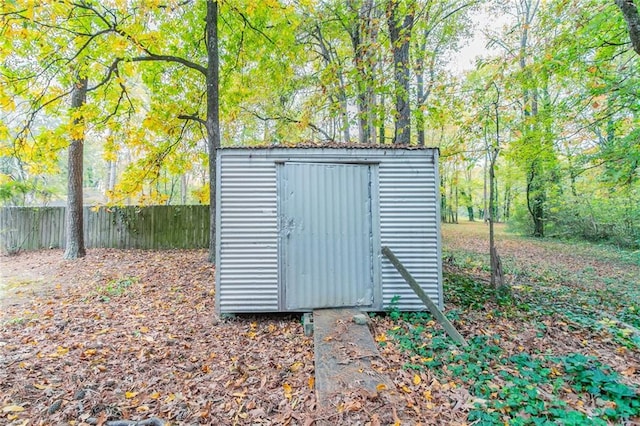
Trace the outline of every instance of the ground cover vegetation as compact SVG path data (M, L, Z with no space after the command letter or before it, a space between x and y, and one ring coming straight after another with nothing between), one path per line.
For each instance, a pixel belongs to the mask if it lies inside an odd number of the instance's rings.
M501 234L500 248L505 254L505 272L511 281L511 292L488 286L489 258L482 229L470 224L445 228L446 261L445 274L445 298L450 309L446 315L464 330L475 330L467 348L455 347L429 316L422 313L402 313L392 310L390 316L398 325L390 330L395 345L412 357L404 367L416 371L431 370L440 381L460 386L470 395L466 421L487 424L633 424L640 414L638 375L640 356L640 339L638 303L640 295L637 252L621 256L611 247L582 246L577 251L573 245L535 242Z
M313 340L304 335L299 316L263 315L221 319L215 317L213 271L203 250L184 251L90 250L85 258L72 262L62 260L58 250L31 252L1 258L2 280L14 284L4 291L0 336L0 411L5 424L107 424L125 419L183 424L307 424L322 420L338 424L632 424L639 421L640 351L638 288L640 269L635 253L615 250L609 246L579 245L518 237L497 226L497 245L503 256L510 293L497 293L489 284L487 224L444 225L446 314L470 343L466 349L455 345L428 314L391 311L372 315L372 330L384 361L378 368L392 379L396 389L381 389L374 395L346 391L330 410L318 410L314 392ZM396 411L386 409L390 393L395 392Z

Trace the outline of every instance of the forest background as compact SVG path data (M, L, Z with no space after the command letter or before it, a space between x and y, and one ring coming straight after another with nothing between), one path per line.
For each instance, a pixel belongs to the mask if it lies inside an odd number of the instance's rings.
M633 1L557 0L444 0L290 0L241 1L131 0L38 2L23 0L2 2L0 15L0 202L4 205L50 205L62 202L80 186L80 204L209 204L212 156L218 146L294 145L300 143L332 143L439 146L441 153L442 221L491 219L510 222L515 229L536 236L578 237L634 249L640 247L639 55L633 50L633 18L638 19ZM461 51L478 32L488 43L469 70L457 71Z

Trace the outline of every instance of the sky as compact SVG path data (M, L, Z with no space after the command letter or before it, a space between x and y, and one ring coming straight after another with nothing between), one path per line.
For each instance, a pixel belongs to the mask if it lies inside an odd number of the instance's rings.
M476 60L480 57L485 57L496 53L496 49L490 49L486 47L488 40L484 33L489 32L496 32L509 21L507 16L490 16L487 11L482 11L474 16L472 20L474 26L473 35L470 39L469 43L461 47L457 53L452 54L450 65L452 71L461 74L474 68Z

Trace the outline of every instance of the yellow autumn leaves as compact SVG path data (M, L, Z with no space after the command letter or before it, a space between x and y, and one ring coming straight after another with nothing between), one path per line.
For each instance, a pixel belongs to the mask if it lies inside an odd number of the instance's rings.
M2 415L6 415L6 419L10 421L16 420L19 416L19 413L25 411L25 408L19 405L7 405L2 408ZM24 425L28 424L29 420L25 420L22 424Z

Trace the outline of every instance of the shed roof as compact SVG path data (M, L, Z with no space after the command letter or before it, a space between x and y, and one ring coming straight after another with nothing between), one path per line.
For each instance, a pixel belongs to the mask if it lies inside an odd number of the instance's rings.
M219 149L245 150L264 149L361 149L365 150L370 149L381 149L404 150L425 150L440 149L437 147L429 146L409 145L391 144L387 145L373 144L339 143L335 142L327 143L321 143L303 142L305 143L289 144L273 144L251 145L239 145L223 146Z

